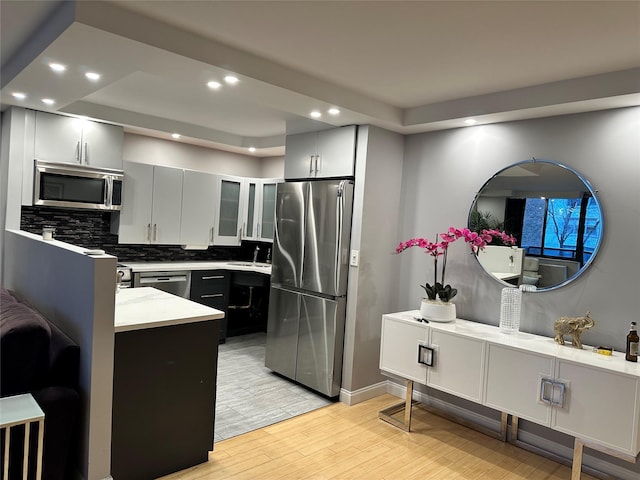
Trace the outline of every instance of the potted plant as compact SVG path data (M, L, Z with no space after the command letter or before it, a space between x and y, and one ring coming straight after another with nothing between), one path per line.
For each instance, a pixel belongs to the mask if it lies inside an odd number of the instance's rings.
M396 248L396 253L400 253L409 248L416 247L423 249L425 253L433 257L434 269L434 279L433 284L420 285L426 292L427 298L422 300L420 311L423 318L435 321L450 321L456 318L455 305L451 301L457 293L457 289L445 283L446 264L449 245L457 240L462 239L469 245L473 254L482 249L496 237L506 244L512 245L516 243L515 238L505 232L494 229L484 229L480 233L471 231L467 228L461 229L450 227L447 232L439 234L436 238L436 242L431 242L424 238L414 238L399 244ZM438 280L438 257L442 257L441 276ZM437 241L439 236L441 242Z

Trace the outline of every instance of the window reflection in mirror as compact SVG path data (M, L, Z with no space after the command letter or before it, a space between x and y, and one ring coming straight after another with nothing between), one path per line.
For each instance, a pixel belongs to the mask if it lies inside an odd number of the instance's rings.
M574 279L590 264L596 253L603 234L602 212L594 192L587 181L572 169L547 160L531 160L516 164L499 172L484 185L476 197L469 214L469 229L479 231L485 228L503 229L517 238L518 242L515 247L493 245L478 253L478 259L483 268L495 278L507 284L516 285L529 284L543 290L556 288Z

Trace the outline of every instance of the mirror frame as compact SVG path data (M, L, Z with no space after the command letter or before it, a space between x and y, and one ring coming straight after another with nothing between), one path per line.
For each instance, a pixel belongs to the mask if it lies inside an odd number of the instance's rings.
M475 208L482 193L491 182L493 180L509 169L529 164L542 163L556 166L574 174L584 185L592 197L600 212L601 224L601 233L590 257L585 263L574 275L555 285L538 288L534 292L543 292L555 290L564 286L572 282L581 276L593 262L601 246L605 232L605 224L602 206L597 196L597 192L586 178L574 169L558 162L549 160L533 158L509 165L497 172L483 184L476 194L470 208L466 226L470 226L471 216ZM498 278L485 268L480 261L477 254L473 255L482 269L491 278L497 281L507 287L514 287L514 285Z

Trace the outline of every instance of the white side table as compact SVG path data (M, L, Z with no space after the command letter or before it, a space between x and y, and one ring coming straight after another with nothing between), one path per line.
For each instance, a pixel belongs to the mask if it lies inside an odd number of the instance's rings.
M36 479L40 480L42 475L42 463L44 428L44 413L34 399L31 394L23 394L9 397L0 398L0 429L4 429L5 440L4 463L4 480L8 480L9 466L10 432L12 427L19 425L25 425L23 468L23 479L27 480L29 459L29 440L32 423L39 422L38 435Z

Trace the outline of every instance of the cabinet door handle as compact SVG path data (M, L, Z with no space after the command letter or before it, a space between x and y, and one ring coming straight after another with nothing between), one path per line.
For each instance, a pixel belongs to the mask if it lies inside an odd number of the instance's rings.
M148 241L151 241L151 223L147 224L147 228L146 237Z
M81 143L79 140L76 145L76 152L75 150L76 161L79 163L81 163Z
M214 242L214 229L213 225L210 229L210 243L213 244Z
M310 155L309 170L309 174L310 176L313 172L313 161L315 156L314 155Z
M153 228L153 241L157 241L157 224L154 223Z
M553 387L554 382L549 379L542 379L541 382L540 396L540 400L544 403L551 405L552 401Z
M541 379L540 400L546 404L562 408L564 405L564 401L566 388L566 384L560 381L556 381L549 379Z
M315 156L315 174L317 174L319 170L318 169L318 162L320 155L318 154L316 155Z
M423 364L430 367L433 367L435 358L435 349L426 345L418 344L418 363Z
M84 162L87 166L88 164L88 142L85 142L84 145Z
M564 405L564 401L565 391L566 387L564 383L556 380L553 384L551 401L550 404L562 408Z
M207 294L201 295L201 298L214 298L223 297L224 295L220 293L221 294Z
M205 276L201 277L203 281L204 280L219 279L223 279L225 278L224 275L214 275L212 276Z

